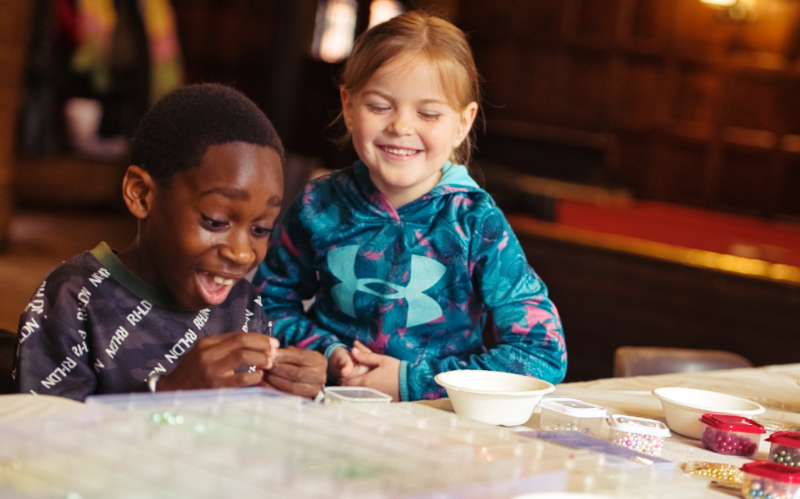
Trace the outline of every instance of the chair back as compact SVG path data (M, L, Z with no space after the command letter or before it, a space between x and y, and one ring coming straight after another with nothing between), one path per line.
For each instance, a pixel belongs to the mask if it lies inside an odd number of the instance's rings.
M14 352L16 337L16 333L4 329L0 329L0 394L7 394L12 392L12 384L11 373L13 368L14 358Z
M723 369L753 367L752 362L740 355L729 351L657 347L642 347L622 346L615 351L613 377L621 377L675 373L680 372L703 371Z

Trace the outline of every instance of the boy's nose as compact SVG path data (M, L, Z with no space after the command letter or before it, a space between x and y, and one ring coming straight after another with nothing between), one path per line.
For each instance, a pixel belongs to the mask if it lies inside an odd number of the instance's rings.
M240 240L243 238L231 238L226 244L222 245L220 252L223 257L239 265L248 265L253 263L256 258L256 252L246 240Z

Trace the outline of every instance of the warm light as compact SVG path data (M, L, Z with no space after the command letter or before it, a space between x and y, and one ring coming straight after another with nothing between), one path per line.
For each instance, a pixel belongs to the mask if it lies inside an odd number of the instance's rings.
M716 7L730 7L737 3L737 0L700 0L705 4Z
M353 46L357 16L357 6L355 0L321 0L318 4L312 51L314 56L326 62L334 63L345 59L350 53Z
M370 5L370 14L368 28L369 28L386 21L401 14L404 10L402 5L399 1L393 0L373 0Z
M699 0L704 4L712 8L724 10L725 16L729 19L737 21L752 21L756 20L761 11L765 9L769 0Z

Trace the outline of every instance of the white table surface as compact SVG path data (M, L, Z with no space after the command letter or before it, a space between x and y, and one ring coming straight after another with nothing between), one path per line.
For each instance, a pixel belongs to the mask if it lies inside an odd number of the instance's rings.
M651 392L654 388L665 386L677 386L709 390L743 397L756 401L766 408L766 412L756 418L775 429L800 429L800 364L790 364L755 368L621 378L613 378L582 382L560 384L550 396L555 397L569 397L604 406L611 414L623 414L665 421L660 402ZM81 411L85 406L81 403L58 397L16 394L0 396L0 424L37 417L67 416ZM674 462L702 461L740 465L749 460L736 456L724 456L704 449L700 441L674 434L665 442L662 457ZM442 410L453 411L447 399L421 402ZM753 459L766 461L770 444L762 440L759 450ZM538 429L539 409L524 426ZM709 497L731 497L723 492L709 490Z
M622 414L659 420L666 423L660 401L651 393L653 389L666 386L676 386L714 391L742 397L755 401L765 407L766 411L755 418L766 425L768 429L791 429L800 432L800 363L765 367L621 378L611 378L582 382L560 384L548 397L569 397L603 406L612 414ZM665 442L661 457L680 464L692 461L731 464L738 467L750 460L742 457L721 455L705 449L700 441L673 433ZM763 439L753 460L768 460L770 444ZM423 402L443 410L452 411L452 407L447 399ZM537 408L529 421L523 425L538 430L540 409ZM708 497L731 497L730 493L717 489L709 489Z

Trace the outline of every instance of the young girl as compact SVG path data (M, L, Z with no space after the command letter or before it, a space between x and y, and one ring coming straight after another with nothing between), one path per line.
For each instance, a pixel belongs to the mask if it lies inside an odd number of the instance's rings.
M466 167L471 147L470 134L479 106L479 78L465 35L449 22L418 12L409 12L368 30L359 38L345 67L341 87L342 117L360 161L351 167L309 183L287 212L281 226L274 231L267 255L255 277L266 315L274 320L276 334L282 343L316 350L328 357L330 381L349 386L371 386L402 401L439 398L446 393L433 379L437 373L459 369L480 369L526 374L556 383L563 379L566 368L566 352L560 319L543 283L529 266L517 238L493 199L472 180ZM481 330L490 315L497 346L487 350ZM303 301L313 298L313 305L304 313Z

